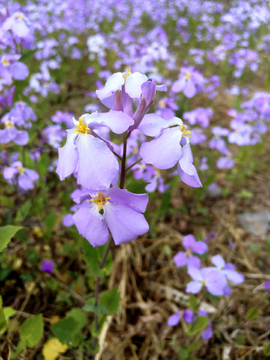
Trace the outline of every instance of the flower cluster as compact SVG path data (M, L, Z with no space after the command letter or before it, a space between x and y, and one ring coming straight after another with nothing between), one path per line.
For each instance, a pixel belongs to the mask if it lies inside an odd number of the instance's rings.
M82 190L73 197L79 206L71 222L68 217L67 225L74 222L80 233L94 246L104 245L108 239L110 231L116 245L135 239L148 231L148 225L142 213L146 210L148 199L147 194L133 194L123 189L126 171L134 167L134 175L137 179L142 178L149 183L146 188L148 192L154 191L157 186L162 192L165 188L159 169L172 169L177 163L177 171L183 182L194 187L200 187L201 183L194 165L189 141L191 134L185 127L181 119L174 117L167 121L155 113L146 114L149 108L153 103L156 91L166 91L166 86L157 84L153 79L148 79L146 75L129 70L123 73L119 72L110 76L102 89L96 91L98 98L111 110L106 113L98 113L84 114L77 120L73 117L73 127L67 131L67 141L65 146L59 149L59 159L56 171L62 181L72 173L77 179L77 184L82 186ZM115 145L110 139L107 132L104 133L104 128L110 130L117 135L123 134L124 141L121 146ZM155 138L151 141L146 143L146 136ZM137 109L133 111L133 102L137 102ZM116 185L120 178L120 188ZM121 163L121 170L119 164L119 158Z

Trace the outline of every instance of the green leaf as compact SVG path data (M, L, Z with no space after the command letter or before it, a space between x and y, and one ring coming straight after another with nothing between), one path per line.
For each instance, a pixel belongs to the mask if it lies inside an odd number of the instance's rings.
M187 359L189 355L189 352L185 349L180 346L179 351L179 353L178 354L181 359Z
M258 309L254 307L253 307L249 309L247 313L246 317L248 321L251 321L257 318L260 314Z
M189 299L189 303L191 308L193 312L197 312L199 309L199 305L196 297L192 294L190 294Z
M191 336L194 335L199 332L203 330L207 327L208 323L208 318L204 316L197 316L196 321L196 322L190 324L186 324L187 328L187 334Z
M99 303L105 307L108 311L109 314L117 313L120 304L121 298L118 291L118 286L114 288L113 289L101 292L99 296Z
M41 339L43 335L44 327L43 321L42 314L37 315L39 316L34 316L30 318L29 318L21 325L19 329L20 337L21 341L25 342L26 346L31 347L35 346Z
M17 358L17 357L20 353L21 351L25 349L26 345L24 341L20 340L19 344L17 346L15 353L12 353L11 358L13 359Z
M8 225L7 226L1 227L0 230L0 251L2 251L7 245L11 239L16 233L18 231L24 227Z
M7 329L8 322L10 317L14 316L16 313L16 312L13 308L9 307L4 307L6 308L0 309L0 334L3 334Z
M100 277L104 277L105 274L103 270L101 269L100 269L98 257L98 254L96 250L87 240L83 238L82 243L82 247L85 254L85 260L88 266L95 276Z
M198 348L200 343L198 342L200 341L195 341L191 343L187 346L187 351L190 352L191 352L197 349Z
M2 297L0 294L0 307L2 307L3 302Z
M103 268L103 270L107 276L108 275L111 273L113 263L112 262L112 257L111 252L109 252L106 259ZM101 261L105 252L107 248L108 244L106 244L103 246L97 247L96 250L98 254L99 262Z
M238 195L239 198L244 198L251 199L254 195L255 194L245 189L242 189Z
M76 330L76 332L80 331L83 327L84 328L87 323L87 318L85 312L79 308L73 308L68 312L67 312L65 317L68 318L72 318L77 322L78 326Z
M31 199L28 199L18 210L16 214L15 220L20 223L21 222L25 219L29 212L32 205Z
M78 322L73 319L75 318L71 317L69 317L59 321L54 325L53 324L52 330L54 334L59 340L62 344L73 345L73 338L77 331L78 327Z
M43 178L47 173L50 162L50 158L48 154L44 153L43 153L38 163L38 168L41 182L43 179Z
M37 49L33 50L30 50L26 52L21 56L20 61L23 62L30 57L32 57L37 51Z
M46 225L45 229L45 233L46 239L50 240L51 235L55 222L55 214L54 212L50 212L45 219L45 225Z
M108 312L108 310L102 305L100 303L96 306L95 307L94 300L95 299L88 299L84 307L85 311L92 312L93 312L97 314L101 313L107 314Z
M269 356L270 356L270 341L266 343L263 350L264 355Z

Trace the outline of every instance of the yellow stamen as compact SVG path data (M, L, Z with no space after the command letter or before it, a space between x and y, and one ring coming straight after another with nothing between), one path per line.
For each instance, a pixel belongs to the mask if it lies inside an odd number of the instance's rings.
M191 77L191 74L189 73L188 72L185 76L185 77L188 81Z
M9 60L8 60L4 57L3 56L2 62L4 66L9 66L10 64Z
M78 128L73 131L76 132L80 133L85 134L90 130L83 122L83 118L81 116L78 121L79 121L79 124L76 124L77 127Z
M103 192L99 192L97 198L89 200L97 204L99 213L102 209L103 211L103 207L110 198L111 200L111 197L105 197L105 193Z
M190 250L187 250L186 252L187 256L190 256L192 254Z
M206 281L204 280L200 282L203 284L201 285L205 286L206 285Z
M130 68L129 67L124 75L124 81L125 83L127 79L132 73Z
M18 12L18 16L17 14L18 19L23 19L23 14L19 13Z
M185 125L181 125L180 127L181 131L184 135L190 135L191 136L192 135L190 130L185 130Z
M14 126L10 119L9 119L6 124L5 126L9 129L13 127Z
M162 100L159 102L159 106L162 108L166 107L166 104L164 100Z
M22 173L23 171L23 167L19 167L18 169L19 173Z

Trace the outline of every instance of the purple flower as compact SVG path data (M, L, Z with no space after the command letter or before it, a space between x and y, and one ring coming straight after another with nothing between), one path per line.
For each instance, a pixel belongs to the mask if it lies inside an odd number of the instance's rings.
M211 261L225 278L229 280L233 283L238 284L242 283L244 280L244 276L241 274L235 271L234 268L233 264L229 263L228 262L227 266L223 258L219 254L214 256L211 259Z
M29 72L27 66L23 63L18 61L21 56L22 55L2 55L0 59L0 77L4 78L4 83L8 85L12 84L12 78L13 78L17 80L24 80L29 74Z
M14 120L16 124L17 125L21 126L25 126L27 121L27 120L36 121L37 119L37 117L32 108L26 103L22 101L18 101L20 102L16 102L14 108L10 111L10 115Z
M182 153L179 162L178 161L177 171L182 181L186 184L192 187L199 188L197 187L202 187L202 184L197 173L197 171L194 165L193 164L193 158L190 145L186 144L182 149Z
M133 240L147 232L149 228L148 224L144 217L141 213L145 211L148 200L148 194L133 194L117 187L113 187L105 192L92 193L86 192L81 198L83 201L82 205L73 216L74 223L78 229L79 233L83 235L94 247L103 245L108 241L109 229L116 245L118 245Z
M268 294L270 294L270 281L268 280L266 280L264 284L264 288L266 289Z
M213 112L212 109L199 107L199 108L189 112L184 112L183 117L183 119L188 120L189 124L192 125L200 124L203 127L208 127L209 125L209 118L213 116Z
M29 30L28 21L24 14L20 12L16 12L9 17L7 19L4 23L2 27L5 31L11 30L12 31L14 35L18 36L20 38L25 38L29 34Z
M182 68L181 67L180 72L179 79L173 83L172 88L171 90L174 92L178 92L183 91L185 96L189 98L192 98L203 86L205 80L204 79L202 75L192 67L187 66Z
M184 310L183 315L184 320L188 323L190 323L194 322L196 318L193 312L189 310Z
M210 293L214 295L223 295L223 289L227 283L225 277L217 270L213 270L213 268L204 268L200 270L194 267L189 266L188 270L188 274L192 277L193 281L187 284L186 292L191 293L197 293L201 290L204 285Z
M40 269L44 272L49 272L47 273L52 274L53 270L53 268L54 260L43 260L42 265L42 269Z
M112 110L108 113L104 114L85 114L80 117L78 121L73 117L74 128L66 131L68 132L67 141L64 147L58 149L59 155L59 160L56 172L57 172L61 180L63 180L72 173L77 172L77 180L84 188L92 190L107 189L118 175L119 165L116 158L111 151L110 144L99 137L93 129L95 127L106 126L118 134L126 131L129 126L133 124L133 120L126 114Z
M164 99L160 100L158 104L159 108L156 112L156 114L162 117L163 119L168 120L173 119L171 118L175 117L175 111L178 110L178 107L176 103L171 99L167 98L162 98Z
M180 315L180 311L177 311L176 313L172 315L168 318L167 323L170 326L176 326L180 321L181 316Z
M203 241L196 241L193 235L188 235L184 237L183 242L183 243L184 248L185 246L186 252L179 252L175 255L174 260L175 264L180 267L185 265L197 268L200 268L200 260L197 256L193 256L193 253L202 254L203 254L207 251L208 247Z
M229 169L233 168L234 164L234 160L229 156L225 157L220 157L217 161L217 167L220 169Z
M3 177L7 180L9 180L12 184L12 181L18 181L18 185L20 189L26 191L34 188L35 184L39 177L39 175L33 170L27 169L22 167L22 163L19 161L15 161L11 166L4 169L3 173Z
M7 143L11 141L19 145L25 145L28 143L29 139L28 133L25 131L18 130L10 119L8 119L5 123L5 129L1 130L0 131L0 143Z

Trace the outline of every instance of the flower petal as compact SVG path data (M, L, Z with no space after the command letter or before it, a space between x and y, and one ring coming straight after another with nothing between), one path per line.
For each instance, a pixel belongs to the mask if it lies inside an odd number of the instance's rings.
M106 194L107 197L111 197L112 198L110 202L114 204L115 203L125 205L137 211L138 212L145 212L147 206L148 200L148 195L146 194L134 194L125 189L121 189L117 187L111 187Z
M77 212L73 215L73 219L76 226L80 234L84 236L90 243L93 247L105 245L108 240L109 234L108 228L104 219L102 215L98 211L97 207L93 204L88 207L83 207L79 208Z
M74 141L75 141L76 134L75 134L73 129L69 130L67 130L67 141L64 147L58 149L59 158L58 161L58 165L56 171L56 172L59 176L61 181L65 179L68 176L75 172L77 166L78 160L78 153L75 147Z

